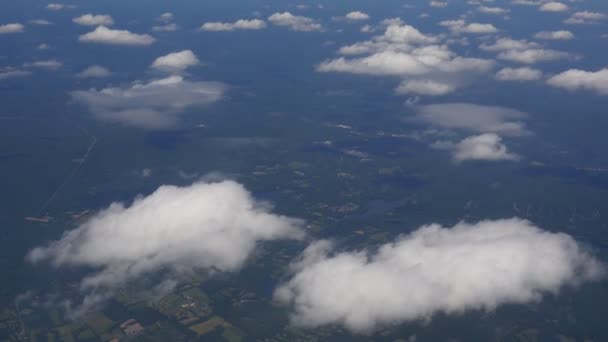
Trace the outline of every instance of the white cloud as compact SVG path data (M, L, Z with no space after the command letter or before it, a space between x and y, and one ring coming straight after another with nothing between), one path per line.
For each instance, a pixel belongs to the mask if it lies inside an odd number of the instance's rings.
M166 12L160 15L162 16L156 19L162 23L163 24L159 25L153 26L152 30L156 32L171 32L179 30L179 26L171 21L175 20L174 19L174 14L170 12Z
M441 21L439 25L449 28L452 33L457 34L465 33L474 34L484 34L495 33L499 31L495 26L491 24L475 23L467 23L461 19L456 20L449 20Z
M148 168L144 168L139 173L142 177L146 178L151 176L153 172L152 170Z
M458 314L472 310L491 311L504 304L522 304L540 301L545 294L557 294L564 286L573 286L600 278L604 271L602 265L569 235L545 231L524 220L512 219L483 221L473 224L462 222L449 229L436 224L428 225L382 246L376 251L366 250L339 253L329 241L314 242L292 266L293 275L275 291L275 299L293 308L292 322L298 326L312 327L334 324L341 325L353 332L367 332L389 325L430 319L437 313Z
M448 6L448 2L444 1L441 1L433 0L429 2L429 6L431 7L440 8L444 8Z
M476 132L487 133L487 132L510 136L517 136L529 134L521 120L525 119L527 115L525 113L509 108L494 106L487 106L464 103L445 103L420 106L415 107L416 113L414 121L426 123L446 129L459 129Z
M8 24L0 25L0 34L19 33L24 31L24 25L19 23L10 23Z
M28 21L29 23L35 25L39 25L44 26L53 25L53 23L47 20L43 19L33 19Z
M502 138L498 135L494 133L486 133L481 135L471 136L466 138L457 143L446 141L437 141L430 146L437 149L447 150L452 153L452 159L458 163L469 160L500 161L517 161L521 157L508 151L507 147L502 142Z
M517 5L534 6L539 6L543 3L542 2L541 0L511 0L511 4Z
M216 32L223 31L246 30L260 30L266 28L267 26L266 22L262 20L258 19L250 19L252 20L244 19L240 19L234 22L208 22L203 24L200 28L200 30L205 31L209 31Z
M179 76L172 76L167 78L152 81L148 83L137 82L129 87L121 87L107 88L99 90L93 89L72 92L71 95L75 102L86 105L97 119L147 129L164 129L173 127L179 123L179 113L189 107L206 105L220 100L223 96L225 89L223 84L215 82L194 82L188 81Z
M379 52L367 57L348 59L341 57L336 59L324 61L317 66L317 71L322 72L341 72L358 74L377 75L401 75L406 76L428 74L434 72L444 72L451 73L470 71L486 71L494 65L491 61L480 59L456 57L450 54L451 59L449 58L444 59L440 56L430 54L426 54L421 50L413 50L412 53L385 51Z
M396 93L400 95L412 94L433 96L437 96L444 95L450 93L454 91L456 87L453 85L446 82L424 79L412 79L403 81L395 90Z
M177 24L173 23L165 23L167 24L153 26L152 30L156 32L173 32L178 30L179 28L179 26Z
M275 13L268 17L268 20L275 25L287 27L292 30L295 31L309 32L314 31L323 31L323 26L314 19L302 16L298 16L294 15L289 12L284 12L282 13Z
M513 62L527 64L533 64L541 62L553 61L558 60L576 58L569 53L550 49L544 49L540 48L542 49L517 50L501 52L497 57L500 59Z
M563 59L571 59L577 57L573 55L565 52L544 48L537 43L524 40L516 40L509 38L500 38L491 44L484 43L479 46L480 49L486 51L499 52L497 58L508 61L526 64L532 64Z
M73 22L80 25L89 26L113 26L114 22L113 18L109 15L101 15L85 14L75 18L73 18Z
M608 16L602 13L596 12L584 11L576 12L569 17L569 18L564 21L564 23L571 24L594 24L606 19Z
M169 22L174 20L174 14L170 12L166 12L162 14L161 15L158 19L159 20L165 22Z
M521 50L530 49L539 47L540 45L536 43L523 40L515 40L510 38L506 38L498 38L494 43L490 44L484 43L479 46L481 50L488 51L498 52L498 51Z
M535 34L535 38L539 39L552 40L569 40L574 39L574 35L572 32L565 30L559 30L557 31L542 31Z
M551 12L561 12L569 10L568 6L562 3L558 2L547 2L540 6L539 9L540 11Z
M194 53L190 50L183 50L183 51L171 53L164 56L159 57L155 60L151 66L153 68L165 71L172 72L182 71L190 67L200 64L199 60Z
M498 71L495 76L496 79L502 81L529 81L538 80L542 78L543 74L540 70L527 67L523 67L519 68L504 68Z
M493 14L497 15L506 14L510 12L510 10L505 8L497 7L479 6L477 9L479 12L487 14Z
M428 69L425 65L413 55L398 52L388 51L383 51L363 58L347 59L343 57L331 60L324 61L317 66L316 70L322 72L342 72L359 74L380 75L418 75L426 73Z
M448 44L441 44L441 37L436 37L422 33L414 27L402 23L400 19L392 19L385 22L386 27L383 34L375 36L368 40L341 47L338 52L342 55L359 57L339 57L323 61L316 66L317 72L334 72L384 76L398 76L403 78L401 85L395 91L399 94L407 94L442 95L455 90L459 85L466 84L465 80L490 70L494 65L494 61L485 59L461 57L449 49Z
M7 68L3 69L0 69L0 80L8 79L12 78L28 76L31 75L31 71L22 70L11 68Z
M45 262L57 267L83 267L89 271L81 281L80 288L86 297L82 304L85 308L99 298L106 298L116 287L151 276L162 275L166 281L176 282L180 277L196 271L218 272L232 272L241 268L253 252L259 242L280 239L301 239L304 235L300 220L274 214L268 204L257 200L240 184L227 180L218 182L198 182L186 187L162 186L148 196L135 198L131 204L114 203L94 215L75 229L65 232L61 238L43 247L36 248L28 253L28 260L35 263Z
M77 74L76 75L77 78L103 78L111 76L113 74L106 68L98 65L94 65L87 68L81 72Z
M46 6L46 8L49 10L56 11L61 10L66 7L64 6L66 5L55 3L51 3Z
M62 67L62 63L56 60L52 59L53 60L35 61L37 62L26 63L25 62L24 67L35 68L39 68L51 70L56 70Z
M377 38L382 41L386 41L391 43L412 44L427 44L432 43L437 41L437 39L428 35L422 33L417 29L411 25L399 24L391 24L386 27L385 33L381 36Z
M575 69L571 69L556 75L547 80L547 83L552 86L574 91L580 89L593 91L603 95L608 95L608 67L594 72Z
M368 14L360 11L354 11L347 13L345 16L346 19L353 21L362 21L367 20L371 17Z
M89 43L113 44L118 45L130 45L134 46L139 45L151 45L155 40L152 36L145 34L136 34L126 30L117 30L109 29L103 26L99 26L93 31L80 36L78 41Z

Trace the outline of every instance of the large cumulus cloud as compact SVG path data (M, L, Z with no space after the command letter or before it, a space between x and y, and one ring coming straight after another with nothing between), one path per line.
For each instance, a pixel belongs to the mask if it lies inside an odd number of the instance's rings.
M603 266L571 237L565 234L544 231L527 221L515 218L495 221L482 221L476 224L460 223L449 229L436 224L428 225L382 246L376 251L336 252L331 242L323 240L312 244L293 266L294 275L277 289L275 296L279 301L294 307L293 323L311 327L332 324L342 325L353 332L366 332L381 326L403 322L428 319L437 313L457 314L469 310L493 310L501 304L537 302L546 293L556 294L563 286L572 285L599 278L603 273Z
M115 203L99 212L75 229L65 232L61 238L47 245L33 249L26 258L35 263L46 262L56 267L81 266L92 270L81 282L80 287L86 295L84 304L130 281L163 272L175 277L198 270L229 272L239 269L246 261L260 241L283 239L300 239L303 235L301 220L273 214L268 204L258 201L241 185L233 181L223 181L213 183L199 182L186 187L162 186L149 196L136 198L131 204Z

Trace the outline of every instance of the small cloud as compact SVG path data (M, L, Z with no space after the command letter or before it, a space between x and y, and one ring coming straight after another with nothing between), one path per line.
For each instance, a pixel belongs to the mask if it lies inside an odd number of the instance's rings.
M439 22L440 26L448 27L452 33L457 34L467 33L470 34L484 34L495 33L499 31L493 24L477 23L467 23L461 19L457 20L447 20Z
M484 43L479 46L481 50L487 51L498 52L502 51L519 50L523 50L537 48L541 46L535 42L531 42L524 40L516 40L509 38L498 38L494 43L490 44Z
M510 11L511 10L499 7L480 6L476 9L480 12L486 14L501 15L509 13Z
M222 83L212 82L190 82L179 76L172 76L166 78L154 80L147 83L137 82L130 86L122 87L112 87L99 90L94 89L75 91L71 93L73 100L88 107L94 116L99 120L151 130L161 130L175 127L179 122L179 114L187 108L206 105L220 100L223 96L226 87Z
M547 2L540 6L539 9L540 11L549 12L559 12L568 11L569 7L566 5L562 3L558 2Z
M558 31L543 31L536 33L534 37L538 39L551 40L569 40L574 39L574 35L572 32L565 30L560 30Z
M280 26L286 27L294 31L306 32L319 31L323 31L323 26L314 19L302 16L298 16L294 15L289 12L284 12L282 13L275 13L268 17L268 20L275 25Z
M152 36L145 34L139 34L133 33L127 30L116 30L110 29L104 26L99 26L93 31L80 36L79 39L80 42L120 45L134 46L151 45L155 40Z
M551 86L565 89L573 91L576 90L588 90L593 91L601 95L608 95L608 67L594 72L577 69L571 69L556 75L547 80L547 84L551 85Z
M266 22L262 20L258 19L240 19L234 22L208 22L203 24L200 28L201 31L206 31L217 32L224 31L247 30L260 30L266 28L267 26Z
M440 141L434 143L430 146L436 149L449 150L452 154L452 159L457 163L472 160L497 161L516 161L520 159L519 156L508 151L507 147L502 142L502 138L498 135L494 133L487 133L468 137L456 143L448 141Z
M427 79L413 79L403 81L395 90L396 94L403 95L409 94L426 95L435 96L444 95L454 91L457 88L451 84L444 82Z
M98 65L94 65L87 68L74 76L78 77L76 78L105 78L110 76L113 74L106 68Z
M498 71L495 76L496 79L502 81L532 81L541 79L543 75L542 71L528 67L522 67L520 68L504 68Z
M513 62L527 64L534 64L540 62L552 61L559 60L576 58L576 57L566 52L558 51L550 49L528 49L530 50L508 51L502 52L496 56L500 59Z
M100 15L86 14L75 18L74 17L72 21L77 24L87 26L113 26L114 22L113 18L109 15Z
M364 21L369 19L370 17L368 14L360 11L354 11L347 13L345 16L346 19L352 21Z
M33 19L35 20L30 20L27 22L33 25L35 25L44 26L53 25L53 23L47 20L43 19Z
M522 120L528 116L520 111L508 108L496 106L488 106L465 103L445 103L420 106L415 107L416 114L413 119L415 121L425 123L447 129L457 129L483 133L487 132L510 136L519 136L529 134Z
M4 69L0 69L0 80L3 80L12 78L23 77L31 75L31 72L26 70L22 70L11 68L6 68Z
M10 23L8 24L0 25L0 34L4 34L19 33L23 32L25 27L22 24L18 23Z
M175 72L182 71L190 67L200 64L199 60L194 53L190 50L183 50L183 51L171 53L167 55L159 57L154 61L151 67L156 69L171 72Z
M170 12L166 12L162 14L161 15L159 18L160 21L167 22L173 21L175 16L174 15L174 14Z
M57 3L51 3L46 6L46 9L53 11L57 11L61 10L65 8L65 5Z
M58 61L53 59L53 60L38 61L30 63L26 63L25 62L24 67L31 68L39 68L51 70L56 70L62 67L62 63Z
M545 48L534 42L530 42L525 40L516 40L509 38L499 38L494 43L490 44L485 43L480 45L480 49L485 51L500 52L497 56L498 59L525 64L533 64L543 62L565 59L573 59L578 57L569 53Z
M176 31L180 28L179 27L178 25L172 22L173 21L175 17L173 13L169 12L166 12L162 14L161 15L157 20L162 23L161 25L157 25L152 28L153 31L158 32L171 32Z
M564 21L564 23L569 24L595 24L599 22L608 18L605 14L597 12L583 11L579 12L576 12L569 17L569 18Z
M177 24L173 23L166 23L168 24L154 26L152 29L153 31L158 32L173 32L178 30L179 28L179 26Z
M448 6L448 2L446 1L442 1L432 0L434 1L430 1L429 4L430 7L439 8L444 8Z

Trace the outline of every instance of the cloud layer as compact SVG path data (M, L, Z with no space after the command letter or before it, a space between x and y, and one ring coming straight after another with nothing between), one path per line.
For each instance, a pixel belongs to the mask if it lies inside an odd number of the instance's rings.
M293 266L293 276L276 290L275 297L278 301L291 306L294 311L292 318L294 324L311 327L333 324L341 325L354 332L367 332L383 326L404 322L430 319L436 313L458 314L468 310L492 310L503 304L537 302L547 293L556 294L562 287L600 278L603 272L602 266L571 237L565 234L544 231L527 221L515 219L484 221L474 224L460 223L449 229L436 224L424 226L410 234L399 237L396 241L381 246L377 252L366 250L351 252L337 252L329 241L313 243Z

